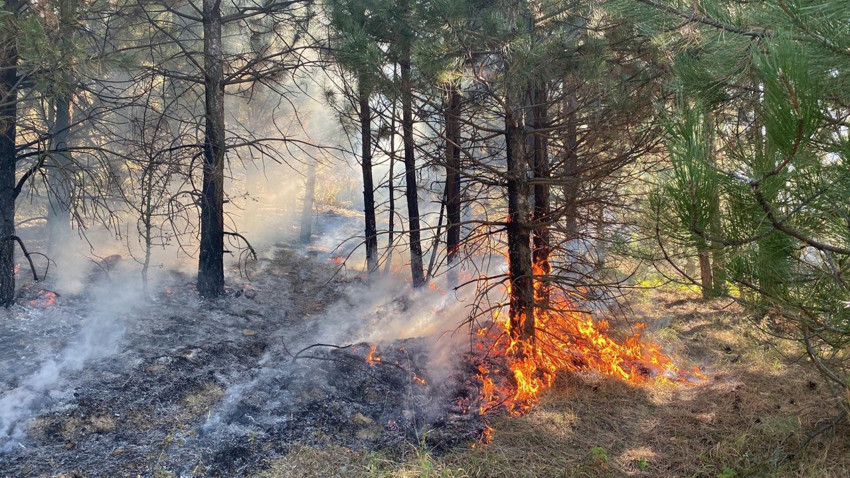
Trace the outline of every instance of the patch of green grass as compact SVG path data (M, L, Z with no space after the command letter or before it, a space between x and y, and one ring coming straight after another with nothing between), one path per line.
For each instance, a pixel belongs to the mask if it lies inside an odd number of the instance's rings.
M604 448L600 447L593 447L590 451L591 457L592 455L593 460L599 463L607 463L610 459L607 452Z

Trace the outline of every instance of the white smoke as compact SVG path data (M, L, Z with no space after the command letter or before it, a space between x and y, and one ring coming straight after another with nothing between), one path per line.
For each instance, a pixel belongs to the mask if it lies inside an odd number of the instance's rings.
M126 329L127 314L142 298L140 289L113 285L97 290L97 296L103 298L95 303L94 309L87 313L77 333L55 357L44 361L38 370L22 380L18 387L0 396L0 451L7 452L20 445L25 435L29 420L39 413L40 406L45 399L55 395L63 396L71 393L62 389L68 376L72 373L81 370L92 360L109 356L117 352Z

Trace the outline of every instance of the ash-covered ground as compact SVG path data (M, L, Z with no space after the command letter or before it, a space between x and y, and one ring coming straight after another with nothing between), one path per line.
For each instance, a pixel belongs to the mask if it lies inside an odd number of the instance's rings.
M368 285L356 274L341 274L327 252L278 245L264 258L249 266L248 278L231 270L227 298L205 302L196 297L191 277L175 273L144 296L140 284L116 279L119 273L94 272L82 294L61 296L48 307L34 290L23 290L19 305L0 312L0 476L250 476L297 444L332 445L404 454L411 443L439 450L474 441L485 427L477 412L475 375L463 358L463 339L449 333L464 319L455 299L430 290L412 293L400 278Z

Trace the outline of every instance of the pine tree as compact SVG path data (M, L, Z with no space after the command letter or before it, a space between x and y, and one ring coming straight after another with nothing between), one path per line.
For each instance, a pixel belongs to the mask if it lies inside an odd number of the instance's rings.
M343 69L343 81L346 81L346 74L350 73L357 85L350 94L351 106L356 107L360 132L360 161L363 186L364 212L364 229L367 269L370 273L377 272L378 265L377 223L375 201L375 188L373 176L373 140L371 99L380 79L380 68L384 62L384 56L378 46L383 31L384 19L376 17L373 12L379 11L379 5L368 0L338 0L325 3L333 30L331 34L331 49L333 58Z
M17 0L5 0L0 8L0 72L0 305L7 307L13 303L15 290L14 256L15 216L17 151L16 146L17 111L20 80L18 73L18 52L17 48L18 22L22 7Z
M742 292L733 297L751 307L752 312L784 323L790 337L799 341L813 363L846 397L850 374L850 316L845 305L849 299L846 265L850 259L850 233L847 226L850 208L850 138L847 133L850 97L850 35L847 7L840 2L821 0L773 0L755 3L705 2L697 12L690 2L639 0L628 2L631 18L637 18L645 32L673 53L675 75L684 99L678 102L666 141L674 167L666 190L677 206L678 229L670 222L670 232L703 247L724 248L723 270ZM720 201L721 228L711 226L715 197ZM722 155L715 159L706 154L715 145ZM710 111L717 121L705 121ZM695 104L704 105L698 114Z

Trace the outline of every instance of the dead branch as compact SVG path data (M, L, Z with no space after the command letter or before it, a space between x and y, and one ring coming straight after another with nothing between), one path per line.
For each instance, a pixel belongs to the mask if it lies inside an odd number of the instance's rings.
M352 344L342 346L331 344L316 343L308 346L298 351L296 354L292 355L292 360L295 361L300 357L302 353L313 348L320 347L327 347L335 349L346 349L352 347Z
M236 232L232 232L226 231L222 233L226 236L230 236L235 237L240 240L244 242L247 249L247 258L243 261L241 260L242 254L240 254L240 265L240 271L244 270L246 279L250 280L247 268L247 260L250 259L257 261L258 260L258 256L255 249L245 236ZM244 269L241 265L242 263L246 264L245 265ZM245 251L243 249L243 254Z
M27 249L21 238L13 234L8 240L12 240L16 241L19 245L30 266L33 276L33 280L38 283L39 280L38 275L31 257L31 253Z
M837 416L823 424L807 437L799 447L793 452L784 456L780 461L780 463L794 459L804 450L813 439L826 432L831 429L833 429L841 422L846 419L848 415L848 411L844 408Z

